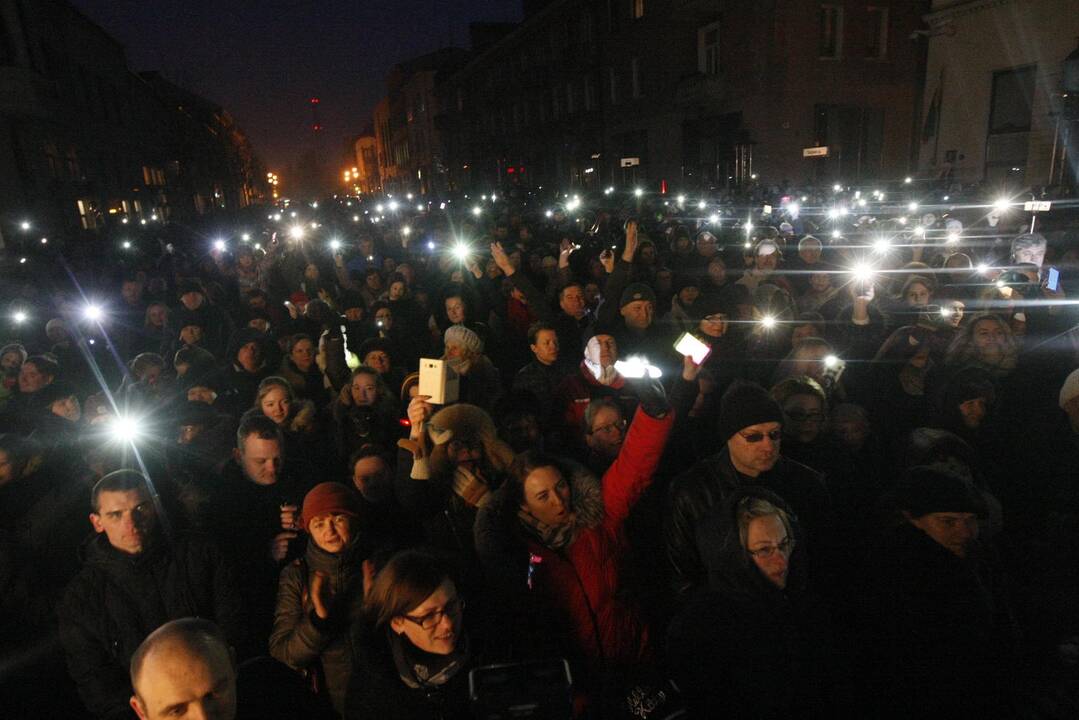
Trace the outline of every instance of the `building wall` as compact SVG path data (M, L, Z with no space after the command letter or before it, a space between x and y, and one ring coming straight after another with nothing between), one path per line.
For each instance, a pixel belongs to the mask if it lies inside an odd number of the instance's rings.
M843 10L842 50L834 60L819 58L819 1L644 0L642 16L635 18L633 0L562 0L543 5L516 30L439 86L447 164L457 187L494 186L510 182L571 188L636 183L690 188L748 181L751 171L773 179L805 180L846 175L850 179L902 176L912 163L912 136L922 59L918 46L908 40L929 3L909 0L873 0L872 7L887 10L887 41L883 57L868 57L867 49L882 15L870 13L868 3L840 0L824 3ZM712 73L702 72L702 31L715 23L718 30L718 59ZM831 127L859 140L840 143L821 136L817 106L833 106ZM827 160L803 160L802 148L833 141L837 153ZM622 169L621 158L640 158L639 167ZM591 87L592 103L585 102L585 86ZM748 161L738 164L739 151Z
M0 0L0 223L9 223L26 216L51 223L55 229L94 229L126 215L131 219L186 215L221 207L238 207L258 197L261 175L245 138L226 113L217 108L201 113L210 104L200 98L181 109L175 98L128 69L122 45L63 0Z
M920 168L925 174L949 175L959 183L986 182L1015 186L1054 184L1060 174L1050 175L1050 167L1060 168L1059 153L1054 164L1053 149L1058 124L1054 112L1064 59L1076 48L1076 38L1079 34L1079 13L1074 0L936 0L929 21L933 34L928 41L928 61L920 137ZM995 73L1026 66L1035 66L1029 131L1000 133L991 139L989 130ZM939 105L939 125L934 120L934 106ZM1015 161L997 165L995 161L1009 159Z

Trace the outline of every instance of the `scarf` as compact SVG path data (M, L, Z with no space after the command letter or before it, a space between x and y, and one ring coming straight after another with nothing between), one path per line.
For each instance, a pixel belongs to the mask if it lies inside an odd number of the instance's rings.
M562 550L572 545L581 531L596 526L603 520L604 508L600 483L593 474L578 468L569 479L571 487L571 510L566 521L557 525L549 525L542 522L522 507L518 511L518 517L527 533L543 545L554 550Z
M482 507L490 498L490 488L483 478L458 465L454 470L452 485L453 492L457 495L467 504L472 507Z
M460 375L468 375L472 364L472 359L470 355L469 357L461 357L453 359L449 359L446 361L451 368Z
M613 365L604 368L598 364L594 364L586 359L583 362L585 366L598 383L604 386L611 386L621 377Z
M425 652L416 647L402 634L398 634L388 630L388 639L396 669L402 681L407 686L414 689L437 687L445 684L467 665L469 658L469 647L467 635L463 635L452 653L444 655Z

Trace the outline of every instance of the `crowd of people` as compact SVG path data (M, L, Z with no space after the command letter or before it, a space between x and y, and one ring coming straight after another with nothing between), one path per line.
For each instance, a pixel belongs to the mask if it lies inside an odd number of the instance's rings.
M411 198L346 199L262 209L226 237L155 229L138 248L63 251L5 265L0 358L0 672L6 717L126 718L837 717L1059 718L1079 713L1079 396L1079 229L1036 228L1020 204L917 205L854 188L805 194L778 187L760 202L738 208L666 195L561 196L545 205L530 193L415 206ZM437 404L419 368L425 358L457 392Z

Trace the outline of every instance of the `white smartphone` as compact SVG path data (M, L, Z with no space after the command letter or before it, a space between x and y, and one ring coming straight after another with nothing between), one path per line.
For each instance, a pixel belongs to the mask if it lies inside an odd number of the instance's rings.
M456 402L459 396L459 376L449 365L446 361L439 359L421 358L419 365L419 395L429 396L429 402L433 404L444 405Z
M701 365L711 353L711 347L687 331L678 338L673 348L682 355L691 357L693 361L696 365Z

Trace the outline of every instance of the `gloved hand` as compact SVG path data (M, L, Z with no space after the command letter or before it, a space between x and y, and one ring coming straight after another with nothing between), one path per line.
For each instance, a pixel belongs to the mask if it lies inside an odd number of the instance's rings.
M654 418L663 418L672 409L665 390L658 378L651 378L646 373L644 377L636 378L625 378L626 384L631 388L638 399L641 408L645 413Z

